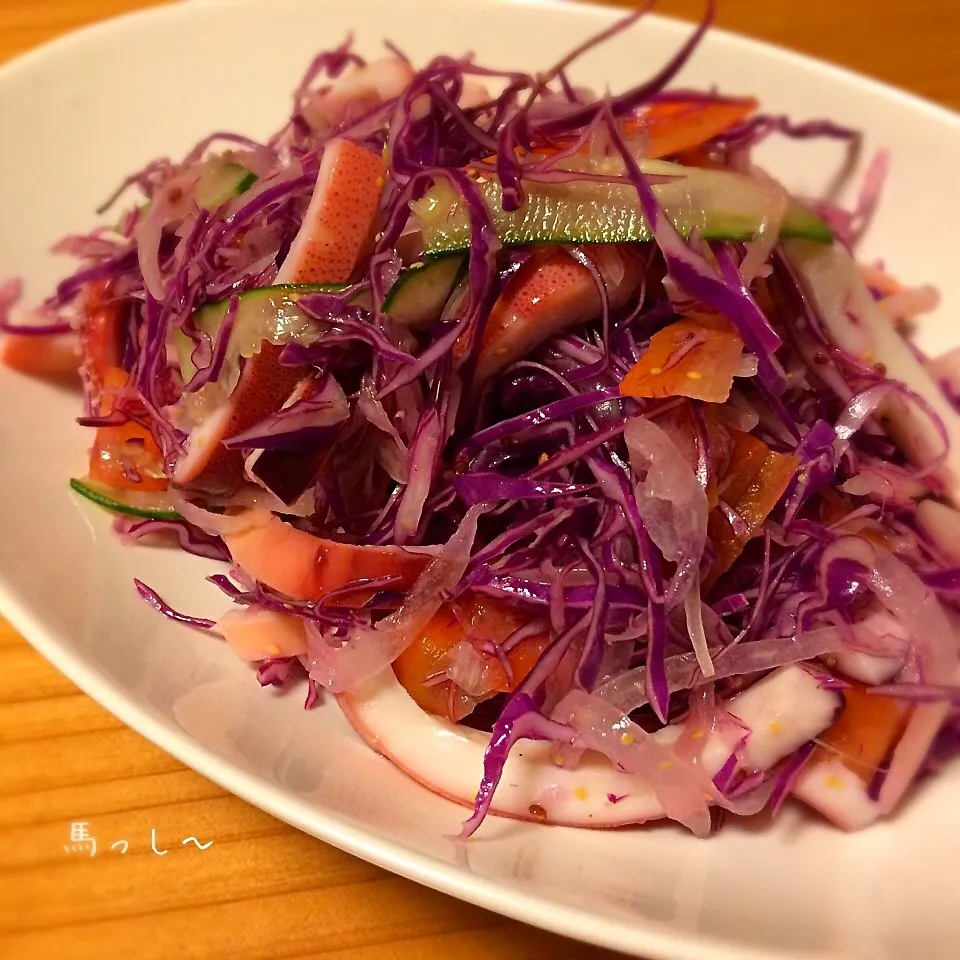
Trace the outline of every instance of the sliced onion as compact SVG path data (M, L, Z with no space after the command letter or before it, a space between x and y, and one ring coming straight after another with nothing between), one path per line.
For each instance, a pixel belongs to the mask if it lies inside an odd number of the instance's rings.
M446 677L470 697L479 698L489 693L491 689L490 673L491 665L476 649L469 641L460 641L451 648L447 655L448 663L445 672Z
M711 678L714 673L714 666L710 654L703 621L703 605L700 594L699 574L696 574L690 589L684 598L684 608L687 628L697 660L699 668L705 678Z
M482 508L478 506L469 510L455 533L415 582L400 609L372 627L358 626L351 627L342 646L334 647L314 627L310 636L309 665L310 677L336 693L354 689L384 669L404 651L433 616L460 581L468 565Z
M712 680L771 670L781 666L819 657L841 649L857 636L855 627L843 632L835 627L824 627L791 637L775 637L741 643L713 653L714 673ZM646 667L636 667L601 686L596 692L599 697L606 700L624 712L632 712L648 703L645 687ZM694 652L669 657L666 662L667 682L671 692L688 688L694 685L701 674ZM868 641L873 637L864 637Z
M936 596L904 562L885 550L877 550L874 562L869 572L870 587L879 601L914 638L924 680L933 683L953 683L960 650L956 634Z
M231 514L223 514L215 513L198 506L172 487L170 493L170 501L179 513L187 520L208 533L220 536L241 534L255 527L268 523L272 517L271 512L265 509L247 509Z
M432 408L427 410L421 418L413 441L409 449L406 473L407 483L400 501L394 526L394 542L399 545L406 544L416 533L421 521L422 514L438 465L442 446L445 439L439 414Z
M291 504L286 504L270 491L258 485L248 484L228 497L208 496L207 501L212 505L220 505L233 508L239 507L251 509L260 509L289 516L310 517L315 513L314 493L309 489Z
M164 298L164 283L160 261L160 245L164 230L168 226L180 223L194 208L193 195L200 173L196 167L170 180L154 193L145 215L140 217L134 232L140 266L146 288L155 299L162 302Z
M624 717L621 712L606 702L579 690L573 690L554 708L553 717L576 730L584 746L606 756L617 768L635 776L639 781L649 785L662 808L663 815L686 826L697 836L706 836L710 830L711 773L691 763L683 763L666 742L647 733Z
M637 507L648 534L666 559L678 562L678 569L673 580L681 594L689 588L691 580L699 565L706 540L708 508L706 495L687 459L664 430L652 421L642 417L635 417L628 422L624 434L633 471L644 478L636 484Z
M721 406L718 412L719 418L725 423L734 428L747 433L754 432L760 421L760 415L754 406L734 387L726 403Z
M750 172L755 180L763 185L764 212L754 238L746 244L746 252L739 269L744 283L749 286L758 275L769 259L771 252L778 241L782 224L789 207L789 197L784 187L759 167L753 167Z
M303 112L309 123L317 129L328 129L351 116L359 115L382 103L394 100L402 95L414 77L413 69L407 61L395 56L388 56L346 71L337 78L329 90L314 97L304 103Z
M884 464L876 469L864 467L856 474L841 485L841 489L855 496L869 497L884 504L910 504L928 491L928 487L920 480L915 478L905 471L891 464Z
M377 399L375 387L370 377L365 377L362 383L357 402L357 410L366 420L386 436L377 448L378 459L383 467L397 483L407 483L408 449L380 400Z

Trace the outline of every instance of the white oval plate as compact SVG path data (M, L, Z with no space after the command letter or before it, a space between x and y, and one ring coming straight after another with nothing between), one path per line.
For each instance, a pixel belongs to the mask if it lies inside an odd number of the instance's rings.
M776 957L953 958L960 924L952 880L960 850L955 811L960 792L957 769L920 789L896 821L847 837L789 807L773 826L730 826L707 842L670 827L604 833L542 827L491 818L463 853L445 837L456 832L464 811L424 791L357 740L333 703L304 714L299 690L288 697L260 689L249 669L213 640L168 624L138 601L130 580L138 575L179 606L216 615L224 606L203 578L212 565L174 552L124 548L112 539L105 513L69 494L65 480L82 468L87 439L73 421L77 398L0 370L0 608L40 651L98 701L179 759L249 801L302 829L386 868L503 914L611 948L666 960L741 960ZM91 227L94 209L125 174L157 155L179 156L208 131L227 128L265 136L286 118L290 92L318 46L333 46L352 30L362 52L373 53L383 37L394 40L420 63L433 54L475 50L485 63L541 69L617 15L612 10L555 4L458 0L455 13L446 0L271 0L212 1L159 8L88 29L32 53L0 70L0 123L4 132L0 182L0 273L25 275L30 299L43 296L67 266L44 252L62 233ZM867 130L867 148L892 147L893 175L864 253L880 256L907 282L935 281L944 293L942 308L925 328L925 347L942 348L957 338L945 326L960 307L956 236L960 197L953 181L960 166L960 120L952 114L866 79L783 51L718 32L709 36L681 82L759 96L767 109L801 118L823 115ZM576 65L575 79L618 90L649 74L687 34L689 26L652 18ZM836 144L778 142L767 148L764 163L792 187L814 191L826 183L841 154Z

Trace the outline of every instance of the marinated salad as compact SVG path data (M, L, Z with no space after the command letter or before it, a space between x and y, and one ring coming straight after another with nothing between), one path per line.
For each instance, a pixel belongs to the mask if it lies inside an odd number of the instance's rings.
M347 43L316 57L294 94L290 119L265 144L235 133L213 132L179 162L161 157L128 178L100 211L102 225L55 248L79 263L39 308L22 309L18 279L0 285L1 359L24 374L79 380L92 451L72 490L114 512L118 536L208 557L227 612L215 623L174 609L139 579L135 589L162 614L228 643L264 686L306 685L306 707L333 696L361 738L430 790L472 809L462 834L470 836L489 813L556 824L606 828L668 818L706 836L725 814L752 815L796 797L842 829L859 829L894 811L918 778L936 770L957 746L960 586L960 363L923 357L908 338L915 318L936 305L935 290L903 287L879 264L859 262L855 250L880 196L887 157L872 162L855 209L792 194L751 157L765 137L833 138L840 160L861 147L858 131L824 120L799 122L763 112L753 96L677 88L673 82L708 28L708 16L657 73L625 91L599 95L574 82L576 57L638 21L635 12L540 74L483 66L471 56L438 56L419 69L396 47L367 62Z

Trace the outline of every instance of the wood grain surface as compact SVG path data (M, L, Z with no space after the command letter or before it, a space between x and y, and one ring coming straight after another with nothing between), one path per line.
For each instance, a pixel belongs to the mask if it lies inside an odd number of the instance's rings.
M133 732L80 692L0 620L0 957L21 960L117 960L325 958L363 960L515 960L613 958L612 954L587 948L496 916L398 878L298 832L226 793ZM960 109L960 3L955 0L720 0L719 24L841 63ZM0 61L83 24L151 4L134 0L0 0ZM96 856L66 852L72 821L86 821L99 846ZM692 18L703 8L699 0L665 0L661 11ZM214 844L203 850L182 841L189 835ZM109 846L123 839L129 844L126 854Z

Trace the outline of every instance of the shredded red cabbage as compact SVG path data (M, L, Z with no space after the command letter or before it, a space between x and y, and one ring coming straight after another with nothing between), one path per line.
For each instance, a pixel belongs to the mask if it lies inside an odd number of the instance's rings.
M318 702L320 684L347 698L392 674L422 709L489 734L475 802L463 836L480 827L518 740L546 740L571 770L590 747L636 778L637 791L603 793L621 811L648 789L669 815L702 834L711 826L706 799L733 813L780 807L796 788L809 804L818 765L835 758L835 710L785 732L785 753L750 762L779 705L762 703L752 725L735 714L737 695L799 662L821 679L800 716L817 717L816 696L844 697L848 738L862 691L902 712L868 793L886 814L918 775L958 751L960 548L941 528L960 530L960 471L953 459L960 422L942 374L892 331L897 283L874 267L867 283L850 251L869 224L888 168L885 154L873 163L854 211L842 211L828 197L805 206L752 164L751 149L770 133L843 140L857 153L860 134L831 122L753 113L710 127L744 100L714 92L665 89L698 46L713 8L656 75L623 92L597 96L571 81L579 54L640 21L651 2L542 73L496 71L465 57L437 56L419 70L397 51L368 64L346 43L315 58L294 94L290 119L265 144L227 131L210 134L179 162L161 158L126 179L101 210L115 223L59 244L80 263L36 313L14 323L19 282L0 285L0 332L31 335L37 352L7 362L42 373L51 336L76 338L87 403L79 422L96 431L90 477L115 488L117 503L144 488L143 464L102 475L119 447L149 456L185 519L122 517L117 530L131 540L171 534L183 550L233 566L209 578L231 601L285 625L284 649L264 635L256 679L279 688L307 675L307 708ZM358 166L349 208L339 207L322 158L348 145ZM613 244L602 211L613 196L640 239ZM137 579L139 595L167 618L206 630L215 623L178 612ZM704 208L677 212L677 181L695 183ZM736 345L732 374L710 352L718 337ZM690 324L669 355L656 353L676 323ZM549 800L515 814L550 821ZM373 212L360 221L366 188Z
M138 579L134 579L135 586L142 599L164 616L175 621L198 629L209 630L216 626L215 621L185 614L176 610L164 601L157 592Z

